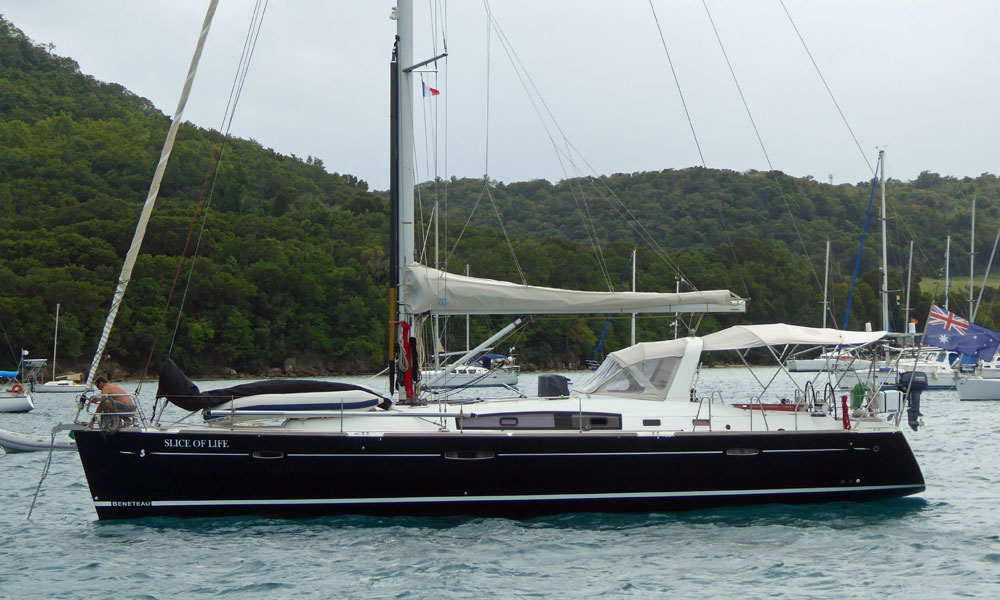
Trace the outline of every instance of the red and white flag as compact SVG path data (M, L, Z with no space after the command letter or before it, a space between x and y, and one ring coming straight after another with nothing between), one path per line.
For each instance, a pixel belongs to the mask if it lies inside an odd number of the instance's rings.
M422 82L423 97L435 96L439 95L440 91L427 85L426 82Z

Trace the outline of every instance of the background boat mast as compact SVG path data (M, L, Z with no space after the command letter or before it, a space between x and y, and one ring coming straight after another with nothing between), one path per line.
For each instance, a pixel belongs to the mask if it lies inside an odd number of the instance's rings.
M887 267L887 230L886 223L887 219L886 210L885 179L884 150L879 150L879 165L881 196L881 250L882 254L881 271L882 278L881 285L882 331L889 331L889 297Z

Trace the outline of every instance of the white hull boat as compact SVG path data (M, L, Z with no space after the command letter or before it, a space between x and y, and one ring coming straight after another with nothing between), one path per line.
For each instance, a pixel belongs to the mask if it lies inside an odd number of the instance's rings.
M493 370L475 366L457 368L451 372L443 375L432 387L437 388L491 387L517 386L520 367L503 368ZM422 381L433 381L445 371L442 370L422 371Z
M0 412L6 412L10 413L31 411L34 407L32 399L29 392L15 379L3 384L0 388ZM14 372L3 371L3 375L8 376Z
M7 453L23 452L46 451L50 449L59 450L76 450L75 441L63 433L52 436L42 436L18 433L4 430L0 430L0 447Z
M851 368L856 369L867 369L871 366L871 361L863 359L859 359L850 354L840 353L827 353L815 358L795 358L787 360L787 367L789 371L796 372L814 372L838 370L843 370Z
M83 393L88 389L86 384L78 383L68 380L57 380L35 385L33 391L41 393Z
M956 387L960 400L965 401L993 401L1000 400L1000 378L990 378L978 375L960 376L957 380Z
M31 396L27 392L17 393L8 391L0 392L0 412L9 413L29 412L34 409L34 405Z

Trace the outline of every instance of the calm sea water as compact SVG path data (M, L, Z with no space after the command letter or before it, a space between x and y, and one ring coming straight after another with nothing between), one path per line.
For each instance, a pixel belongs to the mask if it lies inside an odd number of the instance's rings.
M167 519L97 522L77 454L56 452L30 522L25 518L46 459L46 453L0 455L0 598L594 598L999 598L1000 591L1000 403L961 403L954 392L931 392L924 395L925 428L908 435L929 485L921 496L879 503L760 507L630 515L577 514L528 520L343 517L291 520L257 518ZM70 395L37 395L35 412L21 415L0 415L0 428L45 433L54 422L71 420L75 409ZM745 369L715 369L702 372L702 386L753 394L753 380ZM534 375L522 375L525 389L533 387Z

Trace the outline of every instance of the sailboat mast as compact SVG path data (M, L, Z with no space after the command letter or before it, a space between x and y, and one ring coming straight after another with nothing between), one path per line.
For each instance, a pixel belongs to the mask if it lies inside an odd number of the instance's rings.
M993 261L995 257L997 248L1000 243L1000 231L999 229L993 245L993 246L989 260L987 263L979 293L974 309L969 320L975 322L977 316L978 310L981 305L982 296L987 284L989 275Z
M974 281L975 231L975 206L976 202L974 196L971 203L970 245L970 249L969 296L968 300L969 306L969 311L968 313L970 320L974 312Z
M52 375L51 379L54 381L56 377L56 358L58 334L59 313L60 305L58 302L56 306L55 318L52 359Z
M411 0L399 0L394 16L397 22L397 32L391 64L391 80L390 183L391 220L390 225L390 256L391 266L390 285L394 292L393 321L404 321L403 268L414 263L414 195L413 191L414 175L412 96L412 75L407 65L412 64L412 44L413 14Z
M674 321L673 325L674 331L674 339L678 339L679 313L675 311L674 316ZM680 285L680 276L675 274L675 293L679 293Z
M389 226L389 283L388 346L387 350L389 387L390 395L396 388L396 350L398 309L397 296L400 285L398 224L399 220L399 180L398 131L399 127L398 100L399 73L398 66L398 53L399 41L397 38L393 46L390 67L390 166L389 207L390 211Z
M637 249L634 248L632 258L632 282L631 291L636 292L636 283ZM636 313L631 313L630 345L636 345Z
M830 248L830 240L826 240L826 247L825 261L824 274L823 303L822 327L827 328L828 298L828 286L829 270Z
M945 273L944 292L945 296L944 301L944 310L948 312L950 291L950 242L951 236L947 236L946 239L945 268Z
M911 310L910 305L910 294L912 278L912 263L914 243L912 239L910 243L907 273L906 302L904 311L905 317L905 331L909 334L910 320L909 314Z
M391 62L390 91L390 277L389 377L391 394L405 380L408 399L413 395L410 373L420 372L407 360L405 372L396 373L397 341L402 345L398 349L405 357L410 346L409 326L413 318L405 313L403 277L404 269L414 263L414 196L415 168L413 140L412 56L413 7L411 0L399 0L393 15L397 22L397 33Z
M882 309L882 331L889 331L889 322L888 309L889 305L888 294L887 259L887 226L885 184L884 150L879 150L879 164L881 195L881 229L882 263L881 267L882 273L881 293Z
M465 332L465 347L467 353L470 348L470 315L466 313ZM469 264L466 264L465 269L465 275L468 277L470 274L470 268Z
M398 176L400 209L399 214L399 269L403 268L414 263L415 236L414 231L414 200L415 168L413 126L413 85L412 81L413 51L413 9L412 0L398 0L398 15L397 26L398 48L397 69L399 69L398 100L399 125L398 130ZM398 299L401 307L404 300L401 287ZM400 311L400 321L404 316Z

